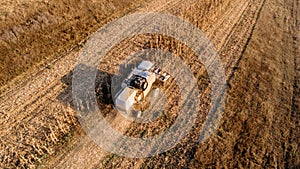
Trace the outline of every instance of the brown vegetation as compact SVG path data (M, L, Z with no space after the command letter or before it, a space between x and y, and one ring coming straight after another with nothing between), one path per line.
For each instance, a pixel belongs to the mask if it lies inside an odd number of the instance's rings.
M137 1L126 0L110 1L82 1L78 0L64 1L26 1L9 0L1 2L0 27L0 85L2 86L13 79L17 76L25 72L29 75L28 70L33 70L51 63L51 61L65 55L67 51L77 46L82 45L83 41L101 26L114 18L121 16L138 7L144 2L143 0Z
M51 66L23 79L21 84L12 86L1 94L0 111L0 149L0 167L17 168L39 167L54 168L123 168L223 168L296 168L300 166L299 134L299 109L300 105L299 82L300 75L299 62L299 12L300 6L298 1L268 0L248 0L220 1L216 0L200 1L193 0L185 1L173 0L175 1L151 1L142 8L135 9L139 11L161 11L177 15L193 23L205 32L215 46L223 62L228 82L226 106L222 120L216 133L206 142L199 144L198 138L209 109L210 83L203 64L195 62L195 54L186 46L172 38L154 35L141 35L126 39L111 50L106 56L99 68L100 75L108 76L116 72L120 63L133 52L145 48L160 48L179 55L191 69L197 79L202 101L200 112L192 131L174 148L164 153L150 158L132 159L118 156L104 151L85 135L76 118L76 113L72 107L71 83L72 73L80 49L72 48L86 39L88 35L112 18L121 16L140 4L127 1L119 3L111 2L99 2L102 6L92 5L92 2L71 1L41 2L36 11L24 11L20 13L6 13L6 17L15 19L6 20L7 26L1 27L4 46L0 57L5 58L1 70L12 72L11 77L0 78L3 84L30 67L39 63L50 64L49 60L59 57ZM127 122L114 111L110 102L101 102L101 94L99 104L111 125L124 134L136 137L149 137L162 131L170 125L176 116L177 103L171 102L167 105L168 113L153 123L145 125ZM168 98L176 98L177 89L175 83L170 83L166 88ZM8 65L23 62L19 56L26 56L26 51L33 54L26 63L18 64L18 69ZM46 26L42 18L57 18L53 23ZM20 11L24 10L22 3L13 7ZM24 31L26 26L29 17L29 32ZM10 60L5 56L11 56L16 60ZM23 36L27 37L23 41L18 39ZM59 51L70 51L65 55ZM103 4L107 13L103 14ZM18 16L26 13L23 18ZM64 11L65 8L69 8L68 12ZM10 5L4 4L9 9ZM19 54L13 49L18 49Z

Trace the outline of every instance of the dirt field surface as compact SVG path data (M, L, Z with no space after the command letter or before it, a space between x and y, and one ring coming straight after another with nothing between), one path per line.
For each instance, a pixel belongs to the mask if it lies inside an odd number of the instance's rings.
M45 1L6 0L0 3L0 52L0 99L0 168L300 168L299 122L300 118L300 13L300 2L293 0L204 0L161 0L133 1L129 0L115 1L81 1L77 0ZM72 101L72 72L76 65L77 58L89 36L102 26L112 20L130 13L147 11L169 13L180 17L192 23L204 32L214 45L223 63L228 83L224 113L216 132L205 142L199 143L198 138L210 108L210 81L204 66L195 59L195 54L189 48L172 38L156 35L141 35L126 39L112 49L99 66L99 76L104 79L117 72L119 64L132 52L148 48L160 48L177 54L188 65L197 80L201 100L200 111L192 130L182 141L169 151L149 158L126 158L104 151L85 133L79 123ZM161 116L154 124L143 125L126 121L112 108L112 104L105 101L107 93L99 96L99 106L112 126L123 134L136 137L148 137L159 133L171 125L176 115L177 106L175 102L169 102L167 118ZM176 100L177 89L172 81L166 88L168 97Z

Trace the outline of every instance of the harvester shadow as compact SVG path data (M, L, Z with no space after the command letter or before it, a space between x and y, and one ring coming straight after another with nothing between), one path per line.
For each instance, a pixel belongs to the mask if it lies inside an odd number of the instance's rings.
M113 110L113 94L116 94L116 90L117 92L121 87L121 85L113 85L112 87L112 83L115 84L121 84L122 82L126 77L125 75L131 71L136 65L134 64L127 64L125 65L121 64L120 66L120 70L123 74L121 76L120 73L114 74L109 73L105 71L97 69L96 72L97 72L95 80L95 93L97 102L97 106L101 109L105 109L109 107ZM94 69L88 66L83 64L79 64L72 70L61 78L61 83L62 81L64 90L58 95L56 99L60 102L66 106L70 106L72 109L76 110L79 108L74 105L74 104L72 92L72 80L74 72L77 66L84 70L89 70ZM90 107L87 102L88 102L88 98L83 98L79 101L83 103L83 107L87 109Z
M95 81L95 92L97 100L98 106L102 106L113 105L113 101L111 93L111 80L113 75L107 72L97 69L97 73ZM74 105L72 91L72 83L73 73L76 68L75 68L61 78L61 82L63 83L63 87L64 89L56 98L57 100L66 106L70 106L72 109L76 110L76 108ZM83 68L85 69L92 69L87 66L82 64L77 66L85 67ZM86 100L82 99L82 103L84 104Z

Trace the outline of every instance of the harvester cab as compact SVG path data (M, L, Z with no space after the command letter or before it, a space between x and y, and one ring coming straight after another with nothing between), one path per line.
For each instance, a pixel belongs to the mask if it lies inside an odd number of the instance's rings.
M152 88L154 82L159 81L163 83L164 83L171 77L168 73L163 71L154 65L152 62L148 61L142 61L138 66L138 67L133 69L133 70L128 76L122 83L121 88L117 93L114 98L115 100L115 106L117 110L122 112L125 113L129 113L133 108L134 104L141 102L150 92Z

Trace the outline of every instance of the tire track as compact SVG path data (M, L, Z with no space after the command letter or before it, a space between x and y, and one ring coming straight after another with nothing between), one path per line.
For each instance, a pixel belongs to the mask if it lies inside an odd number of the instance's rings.
M285 163L284 167L286 168L290 168L290 166L297 165L300 161L299 156L300 158L300 152L296 150L300 148L294 144L300 141L298 139L300 136L299 131L296 129L300 127L299 123L300 117L299 119L300 107L300 57L299 59L300 51L300 47L299 49L300 43L299 44L300 34L300 29L296 26L300 25L300 20L299 13L300 5L299 1L295 1L293 2L292 11L292 22L291 20L292 24L291 30L293 31L293 42L294 52L293 50L294 58L294 77L293 92L291 110L290 122L293 124L289 132L288 141L287 139L288 144L285 148L285 155L284 159Z
M235 68L238 67L239 64L242 59L242 57L252 37L253 32L255 29L257 24L258 18L260 15L261 11L263 8L265 4L265 0L261 0L263 1L259 1L258 9L253 13L253 17L252 21L254 21L254 24L251 25L246 28L244 33L240 33L242 34L242 37L238 37L236 38L232 35L229 41L223 46L225 47L230 46L230 48L232 45L233 47L234 43L238 43L237 44L241 43L245 45L242 48L241 54L237 54L238 57L239 55L238 59L236 59L233 57L231 57L227 64L225 68L226 71L231 69L232 71L229 75L228 81L229 80L233 77ZM234 53L229 53L229 55L234 56ZM228 51L233 51L231 50L226 50L226 48L223 50ZM238 26L233 29L238 29ZM240 24L243 26L244 26L244 24ZM247 17L245 14L244 17ZM251 11L250 11L250 15L251 15ZM232 44L231 46L229 44ZM243 22L238 22L241 23ZM245 41L244 43L242 42ZM245 40L246 38L246 42ZM236 40L237 39L239 40Z

